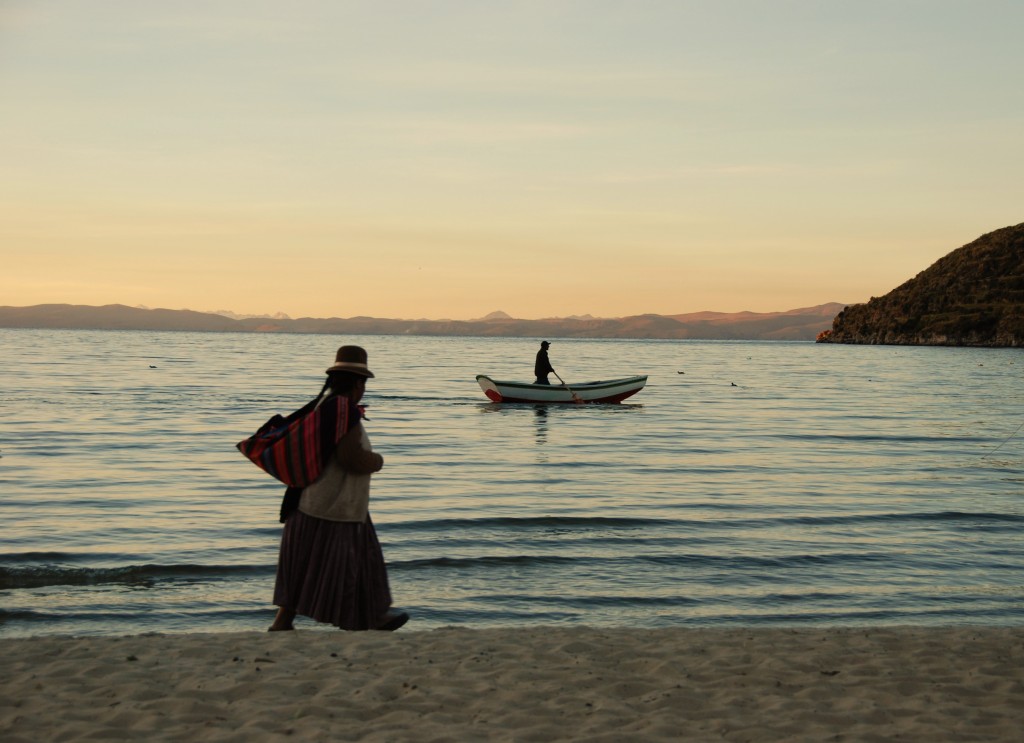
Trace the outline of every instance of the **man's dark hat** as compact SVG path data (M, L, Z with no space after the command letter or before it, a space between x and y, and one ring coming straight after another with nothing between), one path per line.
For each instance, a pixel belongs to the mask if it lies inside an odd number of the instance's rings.
M336 354L336 359L334 364L326 370L327 374L337 371L348 372L370 378L375 376L368 368L367 363L368 359L367 352L361 347L353 345L346 345L339 348Z
M551 344L547 341L542 341L541 344L542 347L547 347Z

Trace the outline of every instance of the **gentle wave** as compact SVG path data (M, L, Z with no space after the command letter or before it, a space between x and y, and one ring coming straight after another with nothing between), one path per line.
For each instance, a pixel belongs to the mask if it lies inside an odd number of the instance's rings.
M52 586L78 586L108 584L139 585L151 585L161 582L186 582L241 579L251 576L263 576L273 573L273 566L206 565L195 564L157 565L132 565L121 567L87 567L81 568L50 565L26 567L0 567L0 589L34 588Z
M191 608L186 611L164 611L157 607L151 608L144 613L135 613L126 617L124 612L114 608L107 610L69 610L51 611L27 609L0 609L0 628L6 623L22 622L46 626L51 630L60 631L67 627L101 627L105 624L127 622L137 630L152 627L162 632L171 631L195 631L195 627L208 623L234 625L241 628L258 626L273 611L265 605L255 605L251 608L202 610L198 608Z
M831 565L849 567L867 564L878 564L893 560L890 553L867 553L797 554L777 557L735 556L678 553L669 555L656 555L633 552L610 556L587 554L574 556L547 554L492 555L477 557L439 557L389 562L389 568L396 571L434 570L443 569L472 570L511 567L566 566L573 565L600 568L627 563L692 568L710 567L726 570L784 570L810 566L826 567Z
M602 529L628 529L651 528L659 531L680 528L750 527L800 525L853 525L874 523L953 522L971 523L1001 522L1009 524L1024 524L1024 514L952 511L926 512L897 512L817 516L809 515L748 518L708 519L687 519L573 516L450 518L387 522L381 528L387 531L412 532L448 532L459 534L469 531L498 529L513 532L553 529L551 528L588 530L596 527ZM701 507L714 508L714 504L701 504Z
M489 529L498 528L516 531L538 529L549 529L553 527L570 528L588 528L592 527L617 528L662 527L676 522L672 520L645 518L601 517L543 516L541 517L495 517L473 518L450 518L389 522L383 527L390 531L414 531L433 532L438 531L458 533L467 529Z
M861 434L824 434L811 432L799 434L775 432L768 434L739 434L781 439L790 439L809 442L820 441L857 442L899 444L903 445L917 443L987 443L991 441L991 437L973 436L968 437L946 436L918 436L905 434L893 435Z

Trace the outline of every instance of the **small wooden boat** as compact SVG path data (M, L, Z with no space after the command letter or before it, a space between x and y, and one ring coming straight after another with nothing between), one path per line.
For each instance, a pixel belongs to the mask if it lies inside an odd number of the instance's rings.
M476 379L486 396L494 402L519 403L617 403L639 392L646 385L647 375L642 375L606 381L598 381L582 383L541 385L528 383L494 380L485 375L477 375Z

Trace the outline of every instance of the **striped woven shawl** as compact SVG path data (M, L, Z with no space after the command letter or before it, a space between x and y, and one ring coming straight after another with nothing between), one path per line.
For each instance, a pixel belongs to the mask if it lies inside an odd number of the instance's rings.
M362 416L361 407L352 405L347 397L340 395L330 395L318 405L319 397L288 416L274 415L250 437L236 444L240 452L259 467L288 486L302 488L317 480L327 465L338 442Z

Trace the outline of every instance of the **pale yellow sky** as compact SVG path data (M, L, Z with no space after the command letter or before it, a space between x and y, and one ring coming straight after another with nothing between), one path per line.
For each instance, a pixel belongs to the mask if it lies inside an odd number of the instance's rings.
M790 309L833 301L858 302L889 291L943 255L988 231L1024 221L1024 98L1018 89L1024 76L1024 4L983 0L871 0L854 4L813 0L454 2L263 2L4 0L0 13L0 306L46 303L123 304L298 316L474 318L499 309L518 317Z

